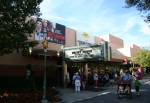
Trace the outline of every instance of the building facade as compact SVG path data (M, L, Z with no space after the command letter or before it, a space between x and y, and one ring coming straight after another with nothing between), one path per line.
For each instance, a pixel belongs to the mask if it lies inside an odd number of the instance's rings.
M35 77L36 75L40 81L41 79L40 75L41 76L43 72L44 60L44 50L42 44L42 43L46 38L48 41L48 46L46 54L47 60L47 65L48 77L49 85L52 86L65 84L67 72L68 73L69 71L72 76L74 72L79 71L83 73L85 72L87 74L88 70L94 70L106 69L108 64L110 69L113 64L116 65L116 62L120 64L125 57L129 57L136 54L136 52L140 50L139 46L133 45L133 46L129 51L129 55L125 54L121 48L124 48L123 40L119 38L112 35L98 36L94 36L89 34L85 32L74 30L61 24L55 23L52 22L44 19L39 18L35 20L37 25L35 31L29 39L30 40L36 40L40 43L39 44L32 48L32 52L31 55L26 56L22 56L21 49L19 53L15 51L11 54L0 56L0 66L1 64L0 75L2 76L6 75L10 75L13 70L13 75L22 75L22 79L26 74L26 69L27 71L26 65L31 64L33 65L33 70L35 73ZM103 59L95 61L87 61L87 59L86 59L82 61L68 61L64 60L65 56L68 52L66 48L70 48L74 47L74 46L79 49L83 46L87 46L87 50L82 49L84 53L94 55L94 56L97 54L93 54L97 51L102 54L103 54ZM104 46L102 51L100 51L97 47L94 49L89 47L94 46L92 45L97 45ZM58 53L63 53L62 55L58 55ZM52 81L56 79L55 83ZM21 72L18 71L21 70ZM11 66L11 71L10 69Z

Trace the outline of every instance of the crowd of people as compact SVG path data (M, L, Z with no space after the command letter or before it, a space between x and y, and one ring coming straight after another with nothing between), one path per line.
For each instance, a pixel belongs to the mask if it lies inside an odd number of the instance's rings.
M82 90L94 88L98 88L102 86L111 85L113 86L113 84L117 83L118 80L129 81L129 80L134 81L133 84L134 82L135 89L138 95L139 95L140 84L141 86L138 76L138 71L130 72L128 71L130 70L124 70L126 71L114 72L88 72L88 75L81 74L78 72L74 73L73 77L72 75L72 80L69 80L73 83L71 83L75 90L75 92L80 92Z
M75 89L76 92L80 92L81 88L83 90L93 88L93 87L95 88L99 88L97 87L103 86L105 85L113 82L115 78L114 74L110 73L101 73L93 72L89 72L88 75L86 75L82 74L82 75L78 72L77 72L72 76L72 80L70 80L70 82L72 81L72 85Z

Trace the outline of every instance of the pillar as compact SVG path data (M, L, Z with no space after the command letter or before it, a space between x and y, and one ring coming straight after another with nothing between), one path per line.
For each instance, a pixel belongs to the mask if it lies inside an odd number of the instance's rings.
M62 64L63 68L63 86L66 87L67 87L67 84L66 81L67 83L66 78L67 80L66 76L68 71L67 70L67 64L64 60L63 62L63 66Z

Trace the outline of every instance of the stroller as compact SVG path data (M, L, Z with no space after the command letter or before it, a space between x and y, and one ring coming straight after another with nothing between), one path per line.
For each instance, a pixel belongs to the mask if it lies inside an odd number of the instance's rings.
M117 94L118 98L121 98L122 96L126 96L130 98L132 98L131 85L131 83L132 85L131 80L119 80L117 83Z

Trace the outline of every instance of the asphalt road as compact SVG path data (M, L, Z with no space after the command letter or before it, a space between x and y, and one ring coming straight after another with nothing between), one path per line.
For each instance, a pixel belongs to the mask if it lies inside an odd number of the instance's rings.
M146 78L141 81L142 82L141 91L141 96L136 96L134 88L132 90L132 98L127 98L129 97L124 96L119 99L118 98L116 91L117 91L116 88L112 88L109 92L105 93L102 95L98 96L94 98L83 101L77 102L75 103L150 103L150 78Z

